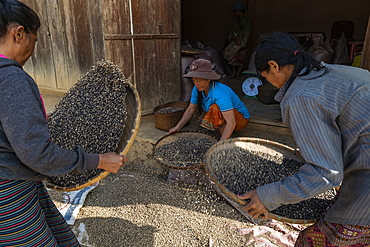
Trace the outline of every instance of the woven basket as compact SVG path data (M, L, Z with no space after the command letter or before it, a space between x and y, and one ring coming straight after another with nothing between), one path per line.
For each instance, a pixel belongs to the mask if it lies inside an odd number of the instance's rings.
M154 108L155 126L156 128L167 131L169 130L177 124L182 117L184 113L188 106L188 103L180 101L174 101L156 107ZM170 113L157 113L159 110L167 107L176 107L184 109L179 111L178 111Z
M273 155L281 155L285 158L289 158L294 159L300 162L305 162L297 152L297 150L285 145L272 141L256 138L241 137L239 138L234 138L219 142L213 145L207 152L204 157L204 163L205 169L210 178L224 194L241 205L243 206L246 205L246 202L237 197L237 195L231 191L226 187L218 182L216 174L212 165L210 161L213 154L225 149L230 149L236 147L240 147L254 151L258 151L267 153ZM310 224L314 223L318 219L294 219L288 218L274 214L269 212L269 217L276 220L284 222L302 224Z
M213 136L209 134L200 131L196 131L188 130L189 131L185 131L175 132L168 135L164 136L158 140L155 144L153 148L152 157L160 164L165 167L173 169L185 170L188 169L195 169L203 166L203 163L198 164L193 166L188 166L184 167L180 166L172 165L164 160L159 158L155 154L156 149L162 146L163 145L172 143L176 141L181 138L188 137L194 137L203 138L215 144L218 140Z
M138 93L134 86L126 81L127 85L128 83L126 100L127 108L127 118L125 122L125 127L122 134L117 150L115 152L121 155L126 155L132 145L137 134L140 123L141 115L141 104ZM46 187L59 191L70 191L79 190L89 186L106 177L110 173L103 170L100 174L90 179L84 183L75 185L68 187L63 187L54 184L46 178L44 181Z
M276 94L279 90L278 88L272 85L261 85L259 86L258 87L258 94L257 96L260 101L265 104L274 104L279 103L274 98Z

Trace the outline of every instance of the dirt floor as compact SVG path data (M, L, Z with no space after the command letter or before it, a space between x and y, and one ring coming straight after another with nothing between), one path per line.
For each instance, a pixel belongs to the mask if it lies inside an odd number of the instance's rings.
M230 226L237 226L243 229L254 225L234 208L223 198L216 194L214 190L202 184L190 184L182 182L167 181L168 170L158 166L150 159L146 160L130 162L116 174L110 174L100 182L99 186L90 192L76 219L74 226L71 226L80 238L80 243L84 246L100 247L145 246L245 246L250 236L240 234ZM61 192L49 191L57 206L62 204ZM79 233L79 229L86 230Z
M193 184L169 181L168 176L169 169L158 164L151 156L152 149L155 142L160 136L164 136L166 132L154 128L154 119L151 115L143 117L138 135L128 154L130 161L116 174L110 174L100 181L99 185L89 193L72 227L79 239L82 246L103 247L168 246L212 246L216 247L233 246L256 246L252 244L248 244L252 234L240 234L235 228L245 229L256 226L237 210L211 188L201 183ZM281 127L277 124L262 124L258 116L242 131L234 132L233 137L244 136L261 138L276 141L294 147L294 142L289 129ZM251 113L269 114L274 118L279 115L276 105L258 107L258 100L243 98L253 117L259 114ZM63 192L49 190L51 195L58 208L63 204ZM197 129L197 125L191 124L183 129ZM240 88L241 81L233 84L235 88ZM277 122L273 118L272 122Z
M204 186L166 181L166 172L149 168L147 164L129 164L117 174L111 174L100 183L89 195L79 214L74 226L78 228L80 224L84 224L89 238L82 241L83 246L199 246L209 246L209 242L213 241L215 246L243 246L247 236L239 235L228 227L232 222L244 227L252 225L246 219L213 191Z
M158 164L150 155L153 144L142 140L140 135L128 154L130 161L116 174L110 174L100 182L99 186L89 193L82 207L72 228L80 238L81 246L101 247L146 246L256 246L254 245L247 245L250 235L239 234L232 226L237 226L242 229L249 228L254 225L211 188L201 183L193 184L169 181L168 176L169 169ZM267 126L262 127L258 124L249 124L248 129L248 135L252 137L259 137L277 141L287 144L291 141L291 136L287 133L279 134L275 127ZM57 206L63 203L62 192L49 191ZM188 129L195 128L191 124Z

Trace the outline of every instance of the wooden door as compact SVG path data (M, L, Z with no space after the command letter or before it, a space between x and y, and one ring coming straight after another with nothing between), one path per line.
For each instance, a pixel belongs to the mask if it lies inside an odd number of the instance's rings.
M101 0L101 4L103 21L103 29L105 44L105 50L106 58L119 66L125 75L135 86L139 93L142 105L142 110L143 114L152 113L153 109L158 105L172 101L180 100L181 95L180 60L180 24L181 20L180 11L180 0Z

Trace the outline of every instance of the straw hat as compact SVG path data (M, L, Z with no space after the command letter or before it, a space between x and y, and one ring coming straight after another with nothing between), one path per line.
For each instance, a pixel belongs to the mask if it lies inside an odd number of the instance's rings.
M243 2L242 1L238 1L234 3L234 6L232 10L231 11L243 10L247 9L246 8Z
M209 60L203 59L196 59L198 60L194 60L190 66L190 70L187 74L183 75L183 77L187 77L198 78L213 80L219 80L221 77L212 70L212 64Z

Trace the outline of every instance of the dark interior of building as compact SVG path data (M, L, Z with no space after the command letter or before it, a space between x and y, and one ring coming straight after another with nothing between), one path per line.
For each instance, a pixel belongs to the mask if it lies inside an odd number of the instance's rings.
M322 35L324 41L331 41L340 37L341 34L344 30L348 44L349 60L353 60L356 51L358 52L360 48L351 52L351 45L360 45L364 40L369 17L370 1L366 0L345 1L319 0L304 0L300 1L292 0L244 0L243 2L247 9L247 13L251 22L251 28L249 40L247 45L249 59L257 44L260 35L270 32L276 31L290 33L300 36L312 36L312 34L318 34ZM219 52L225 47L230 26L234 18L234 13L230 11L233 7L235 1L231 0L205 0L201 1L193 0L187 0L181 2L182 8L182 42L190 42L199 41ZM244 67L248 70L248 62Z

